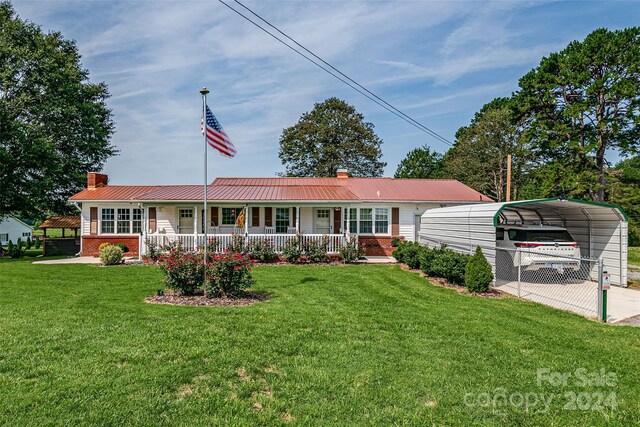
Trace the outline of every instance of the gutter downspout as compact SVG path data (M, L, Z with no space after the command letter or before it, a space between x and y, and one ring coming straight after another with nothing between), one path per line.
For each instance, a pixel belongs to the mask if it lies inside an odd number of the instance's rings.
M78 257L82 254L83 244L83 237L84 223L84 219L82 213L82 209L80 205L76 202L71 203L80 211L80 216L81 224L80 231L81 229L80 236L80 250L76 255L75 253L74 257Z

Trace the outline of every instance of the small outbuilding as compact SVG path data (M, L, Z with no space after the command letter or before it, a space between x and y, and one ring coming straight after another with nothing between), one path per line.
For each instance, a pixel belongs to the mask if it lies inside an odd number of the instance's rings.
M458 251L468 252L477 246L481 247L495 271L496 261L496 229L503 225L513 224L532 225L546 225L564 227L580 246L581 257L588 259L602 259L604 268L611 276L611 284L627 286L627 216L619 206L574 199L556 198L545 199L452 206L428 210L422 215L419 237L421 243L430 246L435 246L443 243Z

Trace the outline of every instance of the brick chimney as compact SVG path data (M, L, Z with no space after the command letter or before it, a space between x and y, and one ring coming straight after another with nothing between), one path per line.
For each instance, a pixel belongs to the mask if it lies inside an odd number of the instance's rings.
M337 178L347 178L349 177L347 169L342 168L337 170Z
M87 172L87 189L93 189L105 186L108 184L108 175L94 172Z

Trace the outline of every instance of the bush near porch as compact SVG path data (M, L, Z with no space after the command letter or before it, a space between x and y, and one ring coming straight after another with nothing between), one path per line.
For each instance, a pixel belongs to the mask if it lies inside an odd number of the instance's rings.
M26 261L0 260L2 323L0 369L0 420L7 425L330 425L622 425L637 425L640 421L640 402L636 396L640 385L640 329L599 324L576 315L522 300L472 298L445 288L432 286L418 275L385 265L255 267L253 288L272 294L270 301L245 307L183 307L143 303L145 297L155 292L163 273L155 266L100 268L87 265L32 265ZM579 367L590 373L612 372L618 381L615 387L591 385L578 386L572 377L567 388L536 381L539 368L554 373L575 373ZM616 392L617 409L565 410L567 392L591 394ZM483 406L480 397L503 392L508 396L527 393L553 397L549 407Z

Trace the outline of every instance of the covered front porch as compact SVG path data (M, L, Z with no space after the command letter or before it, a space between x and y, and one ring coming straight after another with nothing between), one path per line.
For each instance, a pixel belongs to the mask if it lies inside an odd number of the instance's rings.
M147 245L152 244L160 247L178 242L187 250L198 250L205 246L205 219L207 226L207 235L208 247L218 251L224 251L241 235L245 245L252 245L259 242L266 243L276 252L280 253L290 240L299 237L302 243L313 242L327 245L328 253L337 253L350 237L345 229L347 223L352 223L352 234L357 234L358 224L358 209L343 206L327 205L323 206L251 205L216 204L207 206L206 217L203 205L188 206L182 205L145 206L146 227L141 249L143 254L147 252ZM363 221L371 218L371 229L373 225L373 209L369 209L369 213L363 211Z
M282 253L282 249L292 240L298 238L302 245L313 242L320 244L326 244L327 253L338 253L341 247L345 245L352 236L348 236L341 234L248 234L213 234L207 235L206 240L204 234L192 235L194 234L178 234L172 235L152 234L147 236L144 245L142 253L145 254L150 244L160 247L165 247L179 242L184 249L191 251L195 251L199 250L205 246L205 241L208 241L208 249L212 251L221 252L228 250L231 245L236 245L239 237L246 247L251 247L256 244L266 244L277 253Z

